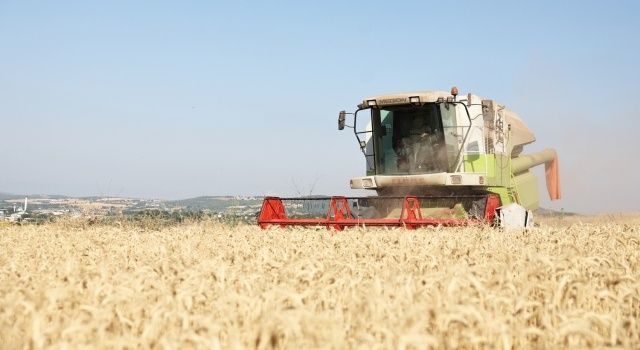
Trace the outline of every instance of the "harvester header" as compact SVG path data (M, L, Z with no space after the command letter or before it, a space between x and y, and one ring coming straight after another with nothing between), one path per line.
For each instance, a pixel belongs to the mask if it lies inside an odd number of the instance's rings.
M457 87L448 92L433 91L379 95L363 99L353 113L339 112L337 129L352 128L359 147L365 158L365 176L350 179L350 188L375 191L375 196L356 198L339 197L291 199L266 198L258 221L261 226L320 225L331 227L360 226L403 226L412 228L421 226L473 224L478 222L495 223L507 213L523 213L521 218L508 218L508 222L517 222L525 226L531 223L531 211L539 206L537 180L530 170L534 166L545 164L547 187L551 200L560 199L559 170L556 152L552 149L530 154L523 154L525 146L535 141L535 136L518 115L503 105L470 93L459 99ZM328 202L324 214L313 214L309 207L315 202ZM353 123L347 126L347 115L352 116ZM511 207L501 215L501 207ZM515 205L521 210L512 210Z

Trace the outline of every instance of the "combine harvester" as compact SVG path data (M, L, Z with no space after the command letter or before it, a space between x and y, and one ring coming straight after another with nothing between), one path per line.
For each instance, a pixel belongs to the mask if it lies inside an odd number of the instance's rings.
M492 100L469 94L463 99L458 99L458 89L453 87L450 94L439 91L393 94L370 97L362 101L354 113L339 112L338 129L353 128L358 144L366 159L366 176L350 179L350 188L376 191L377 196L359 197L315 197L291 198L265 197L257 222L263 229L272 226L324 226L337 229L356 226L397 226L411 229L426 226L459 226L479 224L524 227L532 225L531 210L539 207L537 179L529 170L534 166L545 164L547 190L552 200L560 198L558 159L555 150L549 149L527 155L523 154L523 147L535 141L535 136L514 112ZM346 115L353 115L353 125L346 125Z

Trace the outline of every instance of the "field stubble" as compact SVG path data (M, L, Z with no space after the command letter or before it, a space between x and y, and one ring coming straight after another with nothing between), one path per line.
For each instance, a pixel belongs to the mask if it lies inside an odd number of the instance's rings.
M358 229L335 232L322 229L279 229L263 231L253 226L227 226L208 220L155 229L131 225L87 225L81 222L66 222L35 226L0 227L0 346L4 348L78 347L91 346L114 348L128 347L285 348L479 348L640 347L640 222L636 217L610 222L572 223L563 227L542 227L524 232L479 228L402 230Z

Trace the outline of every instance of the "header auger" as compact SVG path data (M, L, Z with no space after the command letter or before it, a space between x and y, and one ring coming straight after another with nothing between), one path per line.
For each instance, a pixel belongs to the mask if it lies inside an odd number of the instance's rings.
M337 229L356 226L384 226L414 228L426 226L454 226L484 224L496 224L525 227L531 224L531 211L539 206L537 180L529 169L545 163L547 187L551 200L560 199L559 172L556 152L552 149L526 155L522 154L524 146L534 142L535 136L515 113L494 101L469 94L463 99L457 99L458 91L454 86L450 94L439 91L391 94L371 97L363 100L354 113L339 112L338 129L352 128L357 141L366 161L366 176L350 179L350 188L376 191L377 195L366 197L343 197L265 198L258 220L259 225L264 228L271 226L324 226ZM353 116L353 125L347 125L347 115Z

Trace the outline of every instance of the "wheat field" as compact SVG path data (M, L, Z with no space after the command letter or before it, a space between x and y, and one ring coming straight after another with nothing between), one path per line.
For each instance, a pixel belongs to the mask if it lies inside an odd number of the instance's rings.
M126 224L92 225L82 222L0 227L0 347L8 349L33 348L258 348L381 348L404 349L450 348L640 348L640 221L636 216L542 226L526 232L499 230L485 227L423 229L412 231L397 229L354 229L338 232L321 229L261 229L251 225L230 226L207 220L154 229Z

